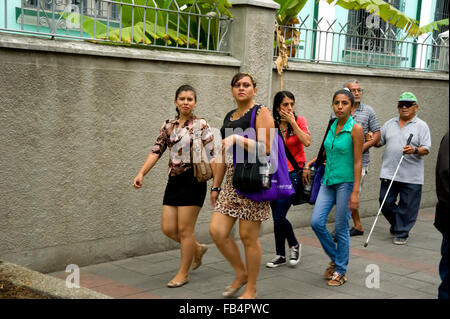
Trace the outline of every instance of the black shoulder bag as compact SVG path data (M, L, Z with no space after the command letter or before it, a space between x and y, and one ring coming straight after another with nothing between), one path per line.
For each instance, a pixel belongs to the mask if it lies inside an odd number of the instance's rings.
M260 158L258 155L258 142L255 135L255 153L256 163L248 158L247 158L241 163L237 162L235 163L232 181L233 187L244 193L251 193L271 188L272 173L270 173L270 165L265 158ZM250 127L255 128L256 115L257 111L260 107L258 104L253 111Z
M296 185L293 184L296 194L292 196L292 205L296 206L307 202L308 201L303 198L303 180L302 182L303 169L299 167L299 166L294 157L288 148L283 139L285 150L286 155L288 159L295 171L298 177Z

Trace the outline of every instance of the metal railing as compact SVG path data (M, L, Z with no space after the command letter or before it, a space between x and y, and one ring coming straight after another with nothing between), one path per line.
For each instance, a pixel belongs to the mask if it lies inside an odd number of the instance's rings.
M32 35L65 38L77 40L90 40L96 42L127 44L163 48L171 48L210 52L229 53L229 32L232 19L219 8L219 1L179 0L166 1L162 0L13 0L0 0L0 32L8 32L21 33Z
M361 28L361 23L353 25L346 23L342 25L337 20L330 22L323 19L308 21L309 16L304 19L300 19L299 24L292 26L281 26L286 40L288 57L292 61L304 61L308 62L363 66L375 68L400 69L428 71L441 71L448 72L449 50L448 38L444 39L440 37L434 38L432 33L416 37L406 37L403 31L386 24L381 27L373 26ZM297 42L288 37L293 34L296 29L300 32ZM274 51L274 56L278 56L278 43ZM359 33L363 28L364 34Z

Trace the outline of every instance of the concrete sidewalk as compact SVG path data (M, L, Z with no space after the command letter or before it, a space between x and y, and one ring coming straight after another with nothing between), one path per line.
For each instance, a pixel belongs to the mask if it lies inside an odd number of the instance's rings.
M274 257L274 240L273 233L260 237L263 253L258 282L258 298L283 299L362 299L400 298L405 299L436 299L440 281L438 269L442 236L434 227L434 208L420 210L417 222L411 233L407 244L403 246L393 245L388 224L384 217L380 216L367 248L363 247L375 217L365 218L362 221L365 231L363 236L351 237L351 254L347 274L348 281L344 285L337 287L328 287L323 277L323 273L329 261L318 240L310 227L296 228L295 233L302 246L302 259L295 269L285 266L273 269L266 268L265 263ZM80 268L80 280L82 286L115 298L132 299L222 299L221 293L234 277L231 267L213 244L209 244L209 250L204 256L202 266L190 274L190 282L181 288L169 288L165 285L176 274L179 264L181 251L175 250L83 267ZM365 282L376 283L372 279L378 266L380 276L379 288L368 288ZM65 280L68 274L63 271L49 274ZM243 257L243 250L239 240L238 241ZM333 224L329 224L329 230L333 229Z

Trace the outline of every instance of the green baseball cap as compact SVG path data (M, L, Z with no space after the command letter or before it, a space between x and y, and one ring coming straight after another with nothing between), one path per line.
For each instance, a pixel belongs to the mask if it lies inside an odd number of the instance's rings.
M401 94L398 101L413 102L417 102L417 98L416 97L413 93L409 92L405 92Z

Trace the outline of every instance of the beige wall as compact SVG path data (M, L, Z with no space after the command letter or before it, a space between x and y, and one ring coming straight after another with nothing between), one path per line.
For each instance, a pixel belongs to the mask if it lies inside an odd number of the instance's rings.
M173 243L163 237L160 228L160 214L162 197L167 177L167 153L163 157L157 167L148 174L140 191L132 188L132 180L142 165L157 136L163 122L175 115L174 96L176 88L182 84L189 83L199 90L196 114L207 118L213 126L219 126L225 113L234 106L229 87L230 80L238 68L228 67L121 59L31 51L2 49L0 53L0 119L0 163L0 257L38 269L54 269L73 262L80 265L152 252L175 247ZM198 222L205 224L199 232L206 233L209 211L204 210ZM199 238L207 239L205 234Z
M249 70L257 74L259 91L257 102L269 104L273 95L279 88L279 78L267 57L272 51L272 36L251 27L247 36L234 39L232 56L223 56L103 46L87 43L0 34L0 258L44 272L62 270L69 264L85 265L177 248L174 242L165 237L160 230L161 202L167 178L167 153L146 177L141 191L132 188L132 181L152 146L163 122L175 114L173 101L176 87L187 82L198 89L197 115L207 118L213 127L219 128L226 113L235 106L230 93L230 80L237 70ZM426 158L426 172L422 207L435 205L434 184L434 165L440 138L448 128L448 74L377 71L354 68L291 63L284 75L284 89L293 91L297 98L297 112L307 118L312 136L312 145L306 150L308 159L316 154L329 116L331 95L349 78L358 78L366 91L363 101L375 107L381 123L396 115L395 101L401 92L407 90L414 92L420 100L420 117L430 125L433 145L431 154ZM361 209L363 216L374 216L378 209L378 176L382 149L371 151L372 167L363 191ZM273 7L259 7L252 9L235 4L235 16L250 21L257 15L262 27L273 21ZM198 219L196 231L199 241L211 243L208 228L212 208L208 196ZM303 205L293 208L289 216L295 227L308 225L313 206ZM273 227L271 220L263 223L262 233L272 233ZM233 25L233 35L241 31L248 23Z

